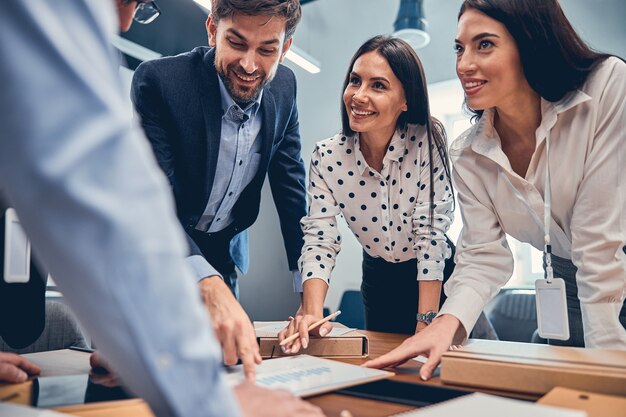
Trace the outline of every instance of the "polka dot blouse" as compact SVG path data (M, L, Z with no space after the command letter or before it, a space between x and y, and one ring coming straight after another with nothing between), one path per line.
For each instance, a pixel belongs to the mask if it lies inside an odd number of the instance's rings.
M395 263L417 258L418 263L417 280L443 280L444 260L450 256L451 250L445 239L445 234L452 221L453 197L444 169L443 163L434 150L434 203L433 228L429 227L430 215L429 204L430 172L427 140L424 126L409 125L406 131L396 131L389 145L383 161L383 167L380 173L369 167L361 151L358 133L351 137L339 134L318 143L311 157L308 192L309 212L301 221L304 234L304 244L299 264L303 279L320 278L329 283L336 257L340 250L341 238L337 225L337 216L343 217L358 240L368 254Z

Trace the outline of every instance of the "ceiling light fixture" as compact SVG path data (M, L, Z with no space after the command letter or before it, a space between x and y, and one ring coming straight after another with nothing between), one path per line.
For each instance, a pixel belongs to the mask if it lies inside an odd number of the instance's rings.
M290 48L285 56L285 58L312 74L318 74L321 70L319 61L292 44Z
M319 61L292 44L289 50L285 56L285 58L289 60L303 69L310 73L315 74L321 72L321 66ZM206 12L210 14L211 8L211 0L192 0L196 3Z
M416 50L429 44L430 40L430 36L427 32L427 22L424 17L423 6L423 0L401 0L399 11L396 19L394 23L394 31L393 35L408 42Z

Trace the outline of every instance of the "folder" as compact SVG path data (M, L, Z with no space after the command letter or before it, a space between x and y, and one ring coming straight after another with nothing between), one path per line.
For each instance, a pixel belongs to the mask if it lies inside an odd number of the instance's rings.
M348 328L342 324L337 322L332 322L334 330L328 336L320 338L316 337L310 337L308 348L298 352L313 356L332 358L364 358L368 356L369 348L369 340L364 334L357 330ZM261 356L265 359L286 356L291 356L282 352L278 339L278 333L281 329L285 328L288 322L254 322L257 339L260 349ZM342 334L333 335L333 332Z
M441 363L441 377L442 383L489 388L499 390L538 394L544 394L557 386L612 395L626 396L626 351L577 348L525 343L482 340L470 340L466 345L457 350L447 352L443 355Z
M626 417L626 398L623 397L611 396L584 391L574 390L561 387L556 387L538 401L539 404L549 405L585 411L588 417Z

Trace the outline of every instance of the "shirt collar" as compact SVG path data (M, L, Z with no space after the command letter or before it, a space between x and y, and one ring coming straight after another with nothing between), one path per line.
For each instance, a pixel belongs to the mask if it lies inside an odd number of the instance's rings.
M263 94L263 89L260 93L256 100L249 104L245 109L241 109L239 105L233 100L224 83L220 76L218 75L222 109L224 115L228 114L228 112L234 105L237 110L239 110L244 113L250 118L254 118L259 110Z
M397 128L389 144L383 160L383 166L385 166L387 161L400 161L400 158L404 155L404 151L406 146L406 131ZM360 143L360 136L356 132L352 139L354 147L356 164L360 175L363 176L370 168L365 159L362 153Z
M541 97L541 105L542 121L536 132L537 142L537 147L542 143L548 132L553 128L557 121L558 115L567 111L587 101L592 100L590 96L580 90L576 90L569 93L562 99L556 102L550 102ZM472 149L477 152L486 155L497 148L501 148L501 142L494 125L495 108L489 108L484 111L473 132L475 139L472 143Z
M537 147L539 144L556 123L559 115L581 104L591 100L591 97L587 94L580 90L574 90L557 102L551 102L541 98L541 104L542 120L537 132Z

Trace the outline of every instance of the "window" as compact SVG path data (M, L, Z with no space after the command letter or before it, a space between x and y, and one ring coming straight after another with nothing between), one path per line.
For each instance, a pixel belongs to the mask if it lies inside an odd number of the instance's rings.
M464 93L457 79L430 84L429 88L430 104L432 115L443 123L447 133L449 145L462 133L471 126L471 116L463 108ZM534 281L543 277L542 253L528 244L520 242L507 235L508 242L514 257L514 273L504 288L525 288L534 287ZM463 225L458 205L454 221L448 233L453 242L457 241Z

